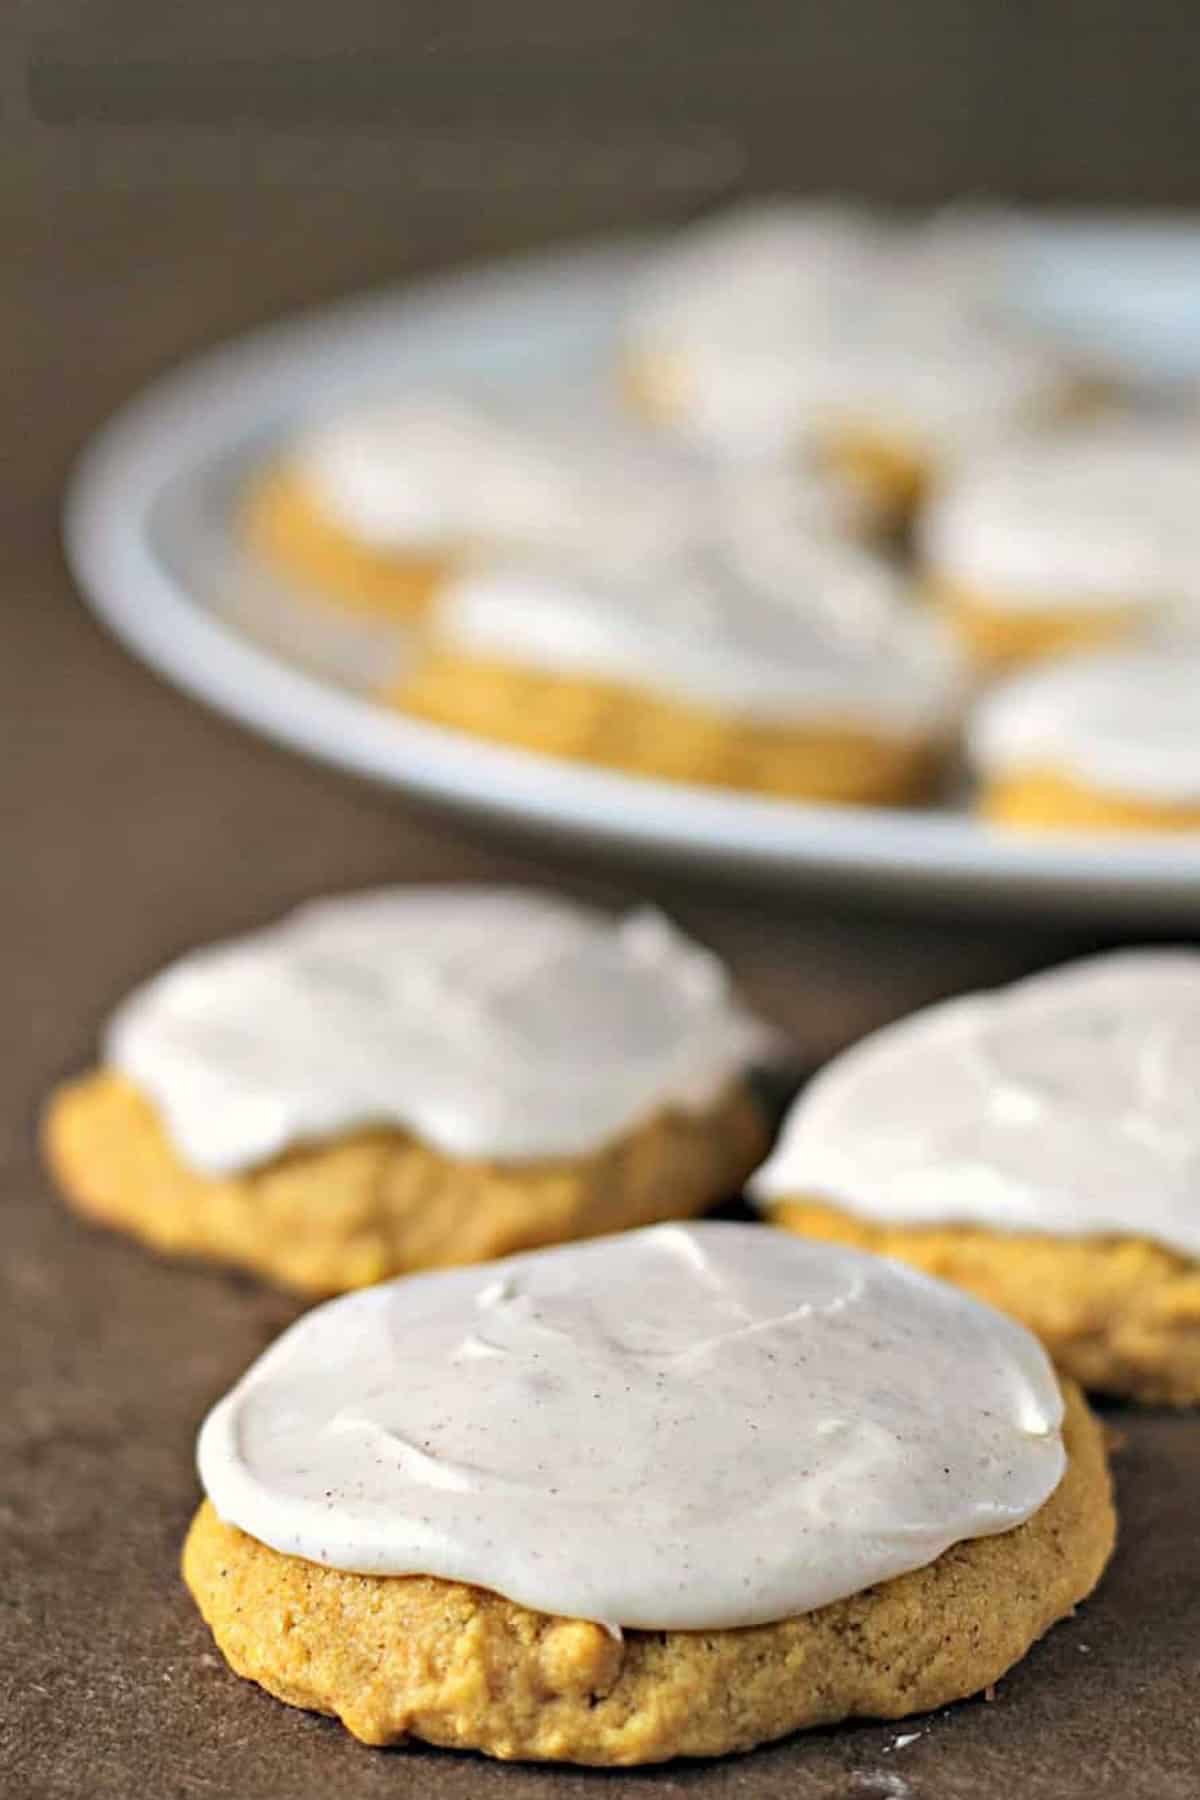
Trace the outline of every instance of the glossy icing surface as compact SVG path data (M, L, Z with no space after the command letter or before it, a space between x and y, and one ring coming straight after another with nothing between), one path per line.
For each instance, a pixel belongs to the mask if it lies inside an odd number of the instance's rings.
M181 1158L200 1171L216 1175L251 1167L295 1145L369 1125L399 1125L451 1155L512 1160L578 1155L600 1147L668 1104L699 1110L773 1044L773 1035L738 1004L721 963L649 909L616 920L535 891L473 887L413 886L320 900L249 936L191 953L143 985L119 1008L106 1031L105 1058L152 1099Z
M1064 1471L1060 1392L1044 1353L1023 1329L958 1292L881 1260L744 1225L710 1223L652 1229L363 1290L308 1313L265 1354L206 1420L198 1447L201 1478L220 1515L281 1552L361 1574L421 1573L479 1584L532 1609L628 1627L701 1630L744 1625L802 1613L933 1560L953 1542L1014 1527L1046 1501Z
M752 1192L762 1203L787 1196L823 1199L871 1219L891 1223L964 1223L1017 1232L1042 1232L1069 1237L1109 1234L1149 1239L1190 1256L1200 1256L1200 952L1149 948L1087 959L1004 988L939 1004L881 1030L836 1058L797 1099L773 1155L751 1181Z

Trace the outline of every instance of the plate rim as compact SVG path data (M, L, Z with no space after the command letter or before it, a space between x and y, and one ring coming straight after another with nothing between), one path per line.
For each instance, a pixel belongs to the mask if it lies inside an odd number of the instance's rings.
M66 562L85 604L124 645L168 682L262 735L330 766L464 810L754 879L857 879L866 886L1111 910L1171 908L1200 900L1200 844L1173 838L1009 834L962 813L816 805L625 774L498 745L411 719L287 664L208 610L153 552L149 528L156 495L204 457L296 415L298 394L310 401L343 387L356 358L330 354L351 338L362 362L372 337L395 332L461 334L550 285L583 293L624 270L649 239L630 237L589 242L487 262L410 284L390 286L286 317L199 352L143 387L93 434L74 463L63 504Z

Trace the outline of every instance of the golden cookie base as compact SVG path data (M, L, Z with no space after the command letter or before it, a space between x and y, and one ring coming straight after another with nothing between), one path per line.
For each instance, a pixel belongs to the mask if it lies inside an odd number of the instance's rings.
M1116 1530L1101 1429L1075 1388L1067 1387L1065 1436L1070 1462L1059 1488L1029 1521L1003 1534L957 1543L930 1565L808 1614L761 1626L698 1632L628 1630L618 1642L594 1624L531 1612L485 1590L439 1579L350 1575L274 1551L220 1520L206 1501L193 1522L183 1553L184 1578L231 1668L290 1704L339 1716L354 1736L371 1745L398 1744L409 1738L503 1758L623 1765L738 1752L791 1732L854 1717L901 1718L977 1693L1002 1677L1043 1633L1092 1591L1110 1555Z
M1071 1239L1051 1235L1007 1233L969 1225L903 1226L877 1223L823 1203L800 1198L773 1201L770 1214L774 1223L801 1235L889 1256L958 1286L1016 1318L1039 1337L1060 1369L1089 1390L1128 1396L1150 1404L1190 1405L1200 1402L1200 1264L1140 1238L1086 1237Z
M1116 646L1135 636L1145 612L1133 603L1120 608L1065 604L1048 596L1044 608L1006 608L1003 594L988 594L936 574L927 583L933 602L969 656L984 672L999 673L1067 653Z
M868 727L828 724L774 726L741 719L611 682L511 665L434 648L411 676L386 691L385 698L407 714L499 743L627 773L788 798L844 804L915 804L929 797L939 773L942 747L935 742L873 734Z
M297 1148L260 1167L228 1178L207 1177L184 1166L169 1142L153 1105L120 1075L103 1069L61 1086L51 1097L42 1131L46 1158L72 1208L97 1222L129 1233L161 1253L237 1265L304 1294L330 1294L419 1270L473 1263L523 1250L702 1213L740 1185L766 1149L766 1127L755 1102L741 1085L733 1086L705 1114L663 1111L602 1151L579 1158L518 1164L454 1159L397 1130L361 1130L324 1143Z
M430 554L385 552L356 539L314 507L302 482L283 464L260 474L242 498L240 528L244 544L282 578L356 613L407 621L421 614L453 572L452 558Z

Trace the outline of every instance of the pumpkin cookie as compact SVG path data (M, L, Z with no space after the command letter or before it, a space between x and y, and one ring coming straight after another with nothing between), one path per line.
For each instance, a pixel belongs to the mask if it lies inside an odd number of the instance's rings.
M407 621L419 616L456 571L500 555L574 552L598 559L655 559L708 521L719 500L713 468L573 400L572 408L519 407L462 395L430 393L384 401L311 424L249 483L242 505L243 536L250 549L289 582L355 609Z
M781 554L772 574L736 560L730 548L633 580L529 567L503 569L462 579L443 595L429 621L425 651L387 693L398 707L420 718L521 748L639 774L791 798L840 803L908 803L926 798L935 783L962 699L960 659L938 627L909 605L896 578L864 550L814 538Z
M751 1191L774 1222L807 1236L877 1251L959 1284L1019 1319L1041 1338L1061 1368L1088 1387L1156 1403L1200 1403L1200 1143L1195 1100L1200 1061L1200 953L1184 950L1141 950L1090 959L995 992L944 1002L876 1033L833 1060L796 1101L774 1154L751 1181Z
M414 1739L511 1758L622 1765L724 1753L851 1716L900 1717L972 1694L996 1680L1096 1585L1112 1546L1114 1525L1101 1432L1073 1387L1061 1392L1038 1346L1018 1327L955 1291L872 1257L778 1238L756 1226L672 1226L376 1288L309 1313L262 1358L205 1422L198 1457L208 1495L186 1540L184 1576L229 1663L284 1701L337 1715L366 1744Z
M1011 677L981 698L968 725L967 755L978 784L977 808L985 819L1016 830L1200 832L1200 646L1164 643L1073 658Z
M85 1215L132 1233L162 1251L238 1264L307 1293L332 1293L408 1270L481 1260L522 1248L700 1212L737 1187L764 1149L767 1125L746 1083L750 1065L771 1053L774 1037L736 1003L721 965L651 912L616 922L537 893L473 888L410 888L320 902L251 937L190 955L145 986L120 1008L106 1032L104 1065L53 1095L44 1126L45 1153L70 1203Z
M1045 347L998 328L994 302L1003 285L1008 224L1000 217L943 217L909 230L844 206L779 202L738 209L690 228L649 259L628 304L622 385L636 410L683 435L734 456L778 456L810 445L886 525L902 522L962 456L1069 410L1079 385Z
M919 540L929 585L942 610L972 655L987 668L1009 667L1059 653L1129 641L1176 614L1200 614L1200 525L1195 496L1200 433L1179 426L1105 423L1019 441L967 465L945 486L920 524Z

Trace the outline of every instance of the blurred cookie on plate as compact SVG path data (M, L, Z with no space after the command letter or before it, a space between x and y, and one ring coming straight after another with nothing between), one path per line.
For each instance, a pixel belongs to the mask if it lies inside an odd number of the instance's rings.
M965 219L905 228L841 206L778 202L735 210L683 232L650 260L629 301L622 379L634 405L651 419L733 456L785 455L803 444L813 450L870 504L881 524L904 521L946 471L975 449L1059 416L1078 401L1078 382L1054 352L1000 321L996 304L1003 228Z
M1200 620L1200 428L1175 422L1111 421L1015 442L962 468L939 492L919 525L919 550L930 590L973 656L986 668L1001 668L1074 649L1133 639L1178 618Z
M711 513L712 471L702 462L602 414L583 393L525 398L426 392L360 405L309 425L251 482L242 502L242 539L278 576L358 611L405 620L420 616L441 587L463 568L502 554L603 551L609 557L652 558L676 551Z
M1200 832L1200 641L1161 641L1134 648L1073 656L1014 674L981 696L967 727L967 755L977 786L977 810L990 822L1020 831Z
M766 201L737 207L682 230L647 257L631 288L625 322L622 380L627 399L645 418L727 451L745 453L786 450L793 439L789 392L772 392L772 378L787 384L792 378L784 354L803 335L827 332L829 316L854 303L855 292L878 275L882 234L869 213L840 203Z
M753 531L742 544L729 543L641 574L527 564L466 575L444 592L429 617L423 650L386 696L407 714L499 743L635 774L773 796L835 803L902 804L925 800L936 784L963 698L961 658L939 624L909 602L904 585L883 563L856 547L798 533L774 541Z

